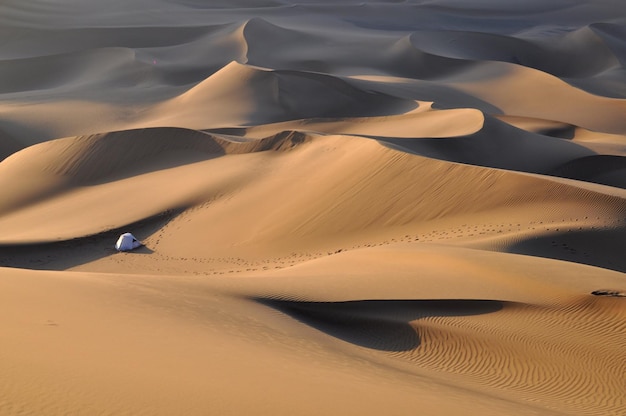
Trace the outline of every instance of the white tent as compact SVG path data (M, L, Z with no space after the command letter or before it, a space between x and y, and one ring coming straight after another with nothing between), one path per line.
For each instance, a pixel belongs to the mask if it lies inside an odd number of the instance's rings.
M139 241L130 233L123 233L118 239L114 247L119 251L129 251L144 245Z

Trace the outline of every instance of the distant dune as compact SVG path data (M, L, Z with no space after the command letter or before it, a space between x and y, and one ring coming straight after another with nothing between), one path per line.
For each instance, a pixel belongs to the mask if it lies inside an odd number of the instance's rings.
M131 0L123 2L11 0L0 3L0 375L0 415L389 415L623 415L626 404L626 256L626 14L621 2L565 0L499 2L494 0L370 1L259 1ZM116 252L113 244L123 232L132 232L144 245L129 253Z

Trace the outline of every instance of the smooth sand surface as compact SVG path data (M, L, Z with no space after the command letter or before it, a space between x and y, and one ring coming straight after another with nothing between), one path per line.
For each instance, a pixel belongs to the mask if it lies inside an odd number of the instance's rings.
M558 0L514 2L445 0L388 2L130 0L125 2L10 0L0 6L0 415L321 415L626 415L626 128L626 12L621 2ZM113 245L122 232L131 232L145 244L134 252L117 253Z

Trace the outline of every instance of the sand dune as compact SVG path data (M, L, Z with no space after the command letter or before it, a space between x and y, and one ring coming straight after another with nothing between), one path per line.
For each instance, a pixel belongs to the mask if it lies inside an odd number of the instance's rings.
M301 131L315 133L330 133L362 136L382 139L389 138L417 138L456 137L472 134L483 128L484 116L480 112L474 109L433 110L430 102L419 102L416 109L398 115L363 117L354 117L301 119L284 122L266 124L243 129L238 132L246 137L260 139L286 131ZM218 129L213 131L222 131Z
M486 117L481 129L465 136L443 139L422 139L416 140L396 139L381 139L386 143L426 156L456 162L526 172L548 174L552 173L557 166L575 159L593 155L592 151L577 143L544 135L532 134L513 128L490 117ZM554 175L568 177L564 175Z
M516 2L438 0L393 2L131 0L121 2L11 0L0 3L0 324L0 415L340 414L345 415L623 415L625 402L626 260L622 253L626 238L626 82L626 18L620 1L537 0ZM145 244L131 253L118 253L113 244L122 232L131 232Z
M619 66L619 59L613 51L595 31L593 27L584 27L574 31L556 35L549 38L521 37L511 37L498 34L462 32L418 32L411 37L412 44L428 52L459 59L508 62L539 70L561 78L582 78L591 77Z
M624 190L586 183L434 160L396 149L363 137L280 134L267 138L235 141L188 130L150 129L104 135L63 139L31 147L4 161L6 182L15 183L1 220L4 232L2 243L33 243L82 237L142 220L166 211L201 204L170 220L160 231L141 236L155 252L155 264L164 265L171 259L191 257L198 259L192 270L199 271L207 267L205 262L221 258L239 258L242 265L257 262L262 253L285 256L294 251L334 252L339 249L426 238L427 230L460 228L451 234L444 232L435 239L451 239L462 244L485 240L498 250L518 234L523 239L548 235L561 227L562 231L607 230L620 228L624 207ZM48 179L46 190L52 192L51 178L56 177L56 193L32 201L35 193L15 178L21 178L24 170ZM150 190L165 181L187 179L168 193L156 194ZM120 160L118 165L99 162L112 159ZM80 210L67 210L66 206L78 206ZM297 192L305 186L307 193ZM32 227L19 226L26 222Z
M379 116L406 112L418 106L415 102L396 98L385 94L363 91L338 78L326 75L306 72L270 70L248 66L232 62L187 92L167 103L155 111L180 123L182 118L186 126L200 129L208 127L205 115L196 110L200 108L211 113L214 120L219 116L222 123L230 121L232 125L251 125L295 119L329 117ZM178 108L192 108L191 112L176 113ZM157 123L164 123L161 118Z
M12 79L10 85L5 85L0 93L9 95L16 92L22 93L35 90L49 92L59 89L58 93L68 93L77 88L84 88L86 84L105 88L110 85L129 84L138 79L143 83L151 83L149 71L147 63L142 65L135 60L135 53L131 49L121 48L103 48L89 51L50 56L29 58L8 61L3 63L1 76L6 79ZM74 68L73 72L67 69Z
M542 118L548 118L552 120L564 122L602 132L623 134L624 130L623 122L619 114L623 113L626 102L622 99L615 99L594 96L569 86L560 80L535 70L509 64L490 64L490 68L485 68L472 74L465 74L464 78L454 84L463 91L469 92L501 109L507 115ZM483 71L493 73L492 77L485 79L480 75ZM553 99L559 97L558 106ZM506 81L515 78L512 82Z
M466 261L486 255L476 250L463 251L409 246L348 253L272 273L193 280L108 274L7 271L2 281L3 304L11 311L20 310L25 323L7 322L11 342L3 344L15 363L7 368L13 379L29 390L8 390L16 403L24 403L31 394L42 398L24 408L49 410L53 405L85 412L103 406L112 394L121 399L108 408L119 413L163 413L207 407L230 414L265 406L279 412L295 409L305 414L321 409L331 412L383 411L391 399L406 398L393 407L403 414L423 402L426 409L443 414L460 411L465 404L449 400L450 395L473 401L481 413L516 412L554 414L564 411L608 413L623 406L620 383L623 372L620 344L624 310L619 299L597 298L577 292L590 286L590 276L604 285L621 281L622 274L527 257L493 258L471 275L489 284L482 290L467 280L469 292L455 284L451 293L447 280L459 281L457 268L436 258L448 254L451 262ZM41 354L42 347L58 359L40 363L37 380L14 371ZM398 273L384 281L379 274L392 260ZM472 290L494 299L454 299L458 293L472 294ZM307 404L312 394L325 396L324 403L311 409ZM89 378L91 382L74 387L67 377ZM551 272L548 280L531 271L535 266ZM374 388L377 394L365 399L359 394ZM437 299L437 291L453 296L447 300ZM428 279L424 281L415 266L426 270ZM562 283L578 276L568 290ZM31 305L25 312L16 299ZM78 339L68 349L67 336ZM246 388L246 400L235 400ZM345 270L331 277L327 271ZM266 398L283 397L275 404ZM266 299L273 294L286 300ZM381 300L366 300L371 293ZM121 389L115 380L126 379ZM260 390L257 383L271 384Z

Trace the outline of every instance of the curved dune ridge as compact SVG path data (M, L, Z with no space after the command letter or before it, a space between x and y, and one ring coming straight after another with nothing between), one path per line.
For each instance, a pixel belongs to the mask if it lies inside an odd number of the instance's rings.
M264 217L242 215L218 221L223 231L189 237L202 252L204 244L241 245L269 244L297 235L306 240L334 234L358 233L373 228L392 228L425 221L498 209L521 204L565 212L568 206L583 201L616 227L624 208L624 191L560 182L547 178L523 176L515 173L434 160L389 148L367 138L280 133L267 138L235 141L189 130L171 129L147 129L57 140L30 147L6 159L0 166L4 171L3 179L14 189L3 202L8 207L20 207L0 219L4 225L3 242L47 241L79 237L118 227L172 209L208 200L203 209L194 210L187 222L194 228L198 223L212 224L227 210L264 209ZM20 183L25 172L62 183L58 193L25 206L17 202L29 199L29 188ZM99 221L78 222L75 212L63 209L67 204L80 204L85 216L92 216L94 208L105 203L110 211ZM190 175L183 186L158 196L150 192L151 185ZM18 225L28 218L42 225L26 229ZM296 190L304 185L310 190L298 195ZM293 196L287 201L280 196L285 192ZM341 183L330 179L343 176Z
M561 78L582 78L591 77L619 66L619 58L603 38L590 26L553 36L548 39L531 37L513 37L487 33L449 32L417 32L411 36L412 44L421 49L452 58L508 62L539 70Z
M402 352L417 349L422 342L410 322L434 316L442 316L469 315L496 312L502 308L501 303L496 301L436 300L413 301L409 300L371 300L324 303L261 300L279 310L332 336L363 347L377 350Z
M626 163L626 17L619 1L541 0L510 3L491 0L371 1L133 0L101 2L90 0L9 0L0 3L0 383L0 415L198 415L213 414L368 415L421 413L432 415L622 415L626 406L624 391L626 315ZM128 231L144 244L133 252L117 252L113 244Z
M450 372L465 374L484 383L507 387L515 385L513 389L525 394L534 393L547 399L557 399L573 409L587 408L599 414L624 405L619 393L622 388L623 365L613 359L619 355L619 332L623 331L623 314L613 305L599 305L585 300L552 309L524 305L505 308L501 315L508 315L502 326L481 322L474 325L465 323L455 325L454 318L448 320L432 318L420 332L421 337L431 342L431 348L422 348L419 353L406 358L439 368L446 367ZM586 345L579 340L583 336L595 338L596 334L601 334L606 343L600 347L594 343ZM585 393L602 384L607 395L602 398ZM560 314L574 315L580 317L561 325ZM525 331L526 326L541 327L545 332L534 331L530 334ZM578 346L573 350L566 346L568 337L572 337L570 343ZM548 384L544 378L546 373L554 375ZM600 374L595 372L591 368L603 368L607 370ZM523 325L515 325L511 323L522 319L527 322ZM474 335L469 340L463 336L468 330ZM615 335L611 337L603 335L608 331ZM493 368L506 368L499 372ZM494 346L496 339L502 343ZM536 374L539 368L543 373ZM606 319L615 319L609 323ZM455 342L450 340L459 337Z
M322 332L350 344L373 350L389 352L395 357L423 368L445 369L448 375L466 379L469 384L514 390L516 395L534 394L536 399L548 402L556 399L573 409L586 408L598 414L625 405L620 393L622 389L623 362L615 362L614 358L620 355L621 337L616 334L608 339L603 346L581 343L572 351L563 338L572 337L571 344L577 344L580 337L587 336L593 338L608 331L624 331L623 311L613 305L603 304L585 299L573 301L567 305L551 307L499 302L494 300L393 300L334 302L327 303L317 302L269 301L269 305ZM598 385L603 385L604 397L586 393ZM541 326L545 332L527 332L528 326ZM603 368L607 371L582 377L594 368ZM550 383L544 383L545 374L551 374ZM576 315L578 319L564 318L563 315Z
M294 119L330 117L380 116L405 112L418 106L413 101L401 99L384 94L362 90L339 78L321 74L296 71L270 70L232 62L219 71L156 111L173 118L188 118L186 124L199 128L207 127L194 109L199 108L212 110L218 114L224 114L224 118L238 116L239 124L251 125ZM190 113L176 114L176 108L192 108Z

